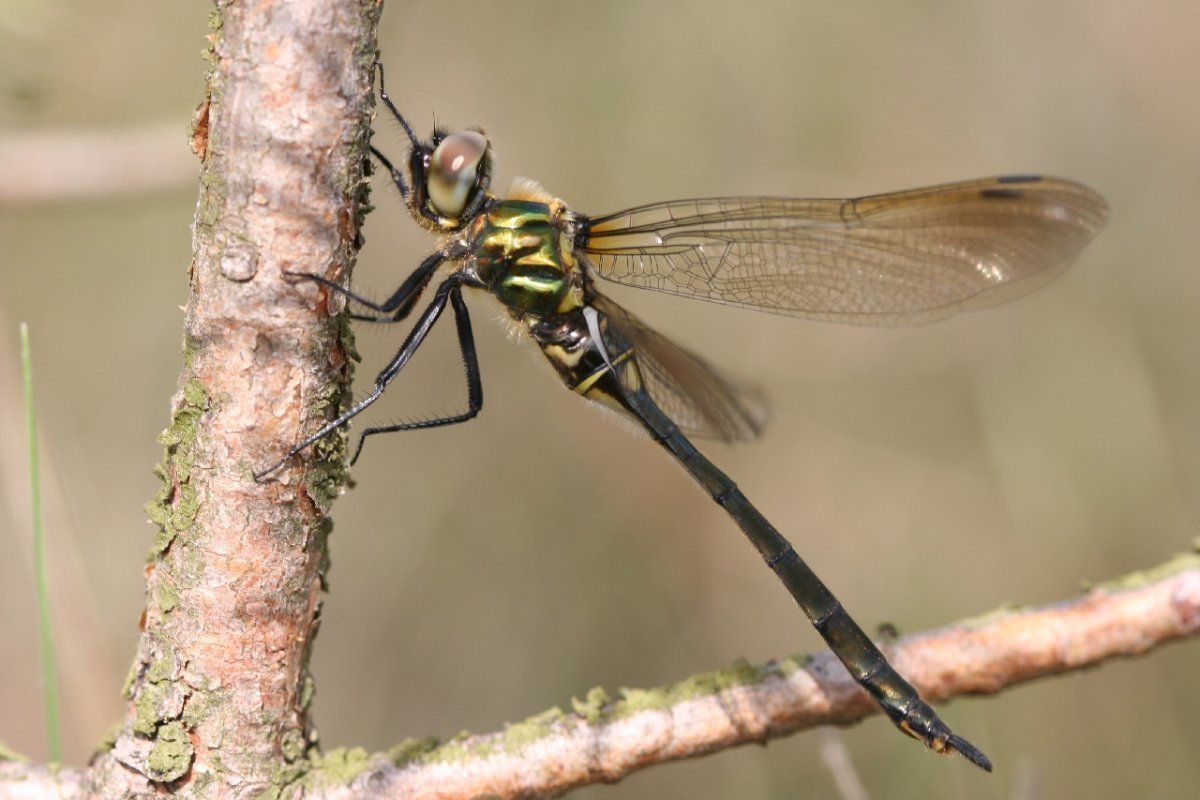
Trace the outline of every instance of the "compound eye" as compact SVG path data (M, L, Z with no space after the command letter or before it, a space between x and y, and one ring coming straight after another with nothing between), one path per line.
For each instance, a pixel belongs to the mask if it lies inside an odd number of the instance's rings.
M448 136L439 143L431 156L427 174L427 190L429 202L438 213L446 217L455 218L463 211L476 180L478 169L488 147L488 141L482 134L472 131L461 131Z

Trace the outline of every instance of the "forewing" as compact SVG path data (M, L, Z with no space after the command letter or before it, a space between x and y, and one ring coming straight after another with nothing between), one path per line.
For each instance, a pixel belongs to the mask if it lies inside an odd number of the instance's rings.
M1080 184L1056 178L1011 175L854 199L718 198L672 201L638 207L588 220L580 240L598 276L618 283L790 315L863 324L905 324L925 322L965 310L989 306L1030 291L1060 273L1104 225L1108 207L1101 196Z
M755 438L768 420L769 414L765 398L757 389L723 377L708 363L644 324L629 312L608 298L596 294L590 301L635 349L637 361L650 396L674 422L687 433L730 441L745 441Z

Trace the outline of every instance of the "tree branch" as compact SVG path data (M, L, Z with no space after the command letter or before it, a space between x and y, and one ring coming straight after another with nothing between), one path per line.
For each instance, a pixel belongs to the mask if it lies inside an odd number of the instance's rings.
M761 743L820 725L849 725L879 710L827 650L812 657L793 657L755 665L742 662L723 670L695 675L677 684L650 690L624 689L616 699L595 688L568 713L555 708L495 733L462 737L441 744L435 739L409 740L385 754L337 750L296 763L296 780L280 796L327 800L369 799L446 800L486 797L495 799L551 797L584 785L615 782L641 769L749 743ZM896 667L932 702L961 695L990 694L1045 676L1091 668L1109 659L1142 655L1163 644L1200 634L1200 554L1190 553L1148 571L1132 574L1093 588L1080 598L1031 609L1008 609L932 631L910 635L885 648ZM93 786L88 770L52 770L20 761L8 761L0 748L0 800L59 797L72 800Z
M146 511L159 528L147 568L147 601L137 653L124 692L130 704L110 748L96 757L86 785L105 797L162 794L247 798L279 791L301 774L317 738L308 716L312 685L307 663L318 620L331 502L345 482L345 435L328 437L263 485L251 473L280 455L282 449L338 412L346 400L353 349L338 305L322 290L285 281L284 271L304 271L342 279L352 266L368 192L364 173L369 139L376 26L381 0L293 0L253 3L216 1L206 99L196 112L191 145L202 161L185 324L184 361L170 425L160 438L167 449L157 472L163 487Z
M310 777L314 791L307 796L333 800L352 798L432 800L551 797L588 784L614 782L641 769L749 743L760 743L821 725L848 725L879 710L828 651L808 658L789 658L758 665L743 663L654 690L624 689L616 700L595 688L567 714L555 708L496 733L466 737L439 744L435 740L410 741L386 754L332 752ZM1089 668L1112 658L1141 655L1160 645L1200 633L1200 555L1189 553L1147 572L1130 575L1093 589L1080 598L1034 609L1007 609L937 630L904 637L886 649L892 662L931 702L961 695L991 694L1040 677Z
M749 743L760 743L821 725L853 723L879 710L827 650L812 657L793 657L755 665L742 662L723 670L695 675L677 684L650 690L624 689L616 700L596 688L565 713L555 708L495 733L462 737L441 744L434 739L410 740L385 754L338 750L322 756L310 754L306 773L285 796L339 800L358 799L455 800L485 796L496 799L549 797L589 784L616 781L640 769ZM1045 676L1086 669L1113 658L1142 655L1163 644L1200 634L1200 554L1191 552L1148 571L1132 574L1096 587L1076 599L1031 609L1005 609L940 629L906 636L886 648L893 663L931 702L962 695L989 694ZM0 798L78 797L89 778L86 770L55 771L21 762L0 763Z

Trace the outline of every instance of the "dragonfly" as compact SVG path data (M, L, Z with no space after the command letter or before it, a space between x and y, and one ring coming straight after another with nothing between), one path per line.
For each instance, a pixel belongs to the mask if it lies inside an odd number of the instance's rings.
M723 376L702 357L676 344L603 294L603 281L796 317L860 324L918 324L1007 301L1043 285L1068 266L1105 224L1108 208L1101 195L1074 181L1028 174L987 178L849 199L722 197L656 202L594 217L580 213L533 181L518 178L503 198L490 193L493 154L482 129L434 130L429 140L420 140L387 92L379 64L379 97L412 144L402 170L372 145L371 151L390 176L416 223L438 236L438 245L385 301L379 304L320 274L291 273L359 304L354 319L392 323L408 319L438 272L445 273L393 358L382 368L368 394L288 450L283 459L254 475L259 481L375 403L420 347L448 305L453 312L467 387L467 409L461 413L365 428L350 463L373 434L455 425L473 419L483 407L482 383L470 318L462 293L466 288L488 291L530 336L571 391L628 417L683 467L740 528L847 670L899 729L940 754L958 753L985 771L993 769L987 755L951 729L896 670L789 542L748 499L741 489L691 442L690 435L734 442L755 439L767 418L764 400L753 388Z

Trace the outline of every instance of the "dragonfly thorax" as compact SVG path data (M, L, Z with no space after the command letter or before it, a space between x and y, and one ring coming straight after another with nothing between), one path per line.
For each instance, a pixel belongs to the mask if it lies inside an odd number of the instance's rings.
M570 311L582 305L582 282L573 252L573 233L560 205L534 201L505 199L487 209L474 254L474 265L479 278L516 318L521 319L531 316L541 318Z

